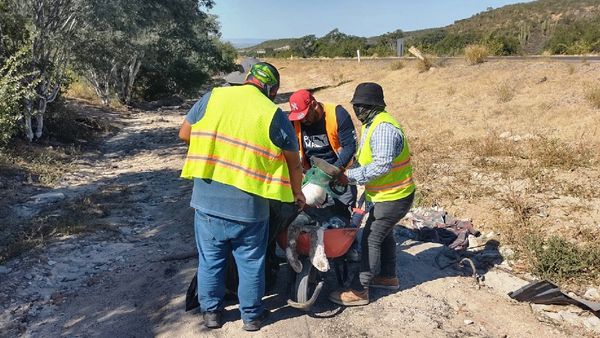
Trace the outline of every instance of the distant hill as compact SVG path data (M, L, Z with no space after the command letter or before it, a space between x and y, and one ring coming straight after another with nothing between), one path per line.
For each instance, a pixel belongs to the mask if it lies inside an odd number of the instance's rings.
M416 32L408 35L413 37L412 42L439 53L453 53L452 47L461 48L470 43L484 43L491 47L496 54L539 54L547 50L556 54L579 54L593 52L600 52L600 0L539 0L528 3L509 5L477 14L468 19L458 20L453 24L439 29Z
M250 51L251 50L270 49L280 48L289 45L294 42L300 40L300 38L286 38L282 39L277 39L262 41L262 42L258 44L253 46L249 46Z
M347 35L335 30L320 38L311 35L299 38L268 40L254 46L242 49L241 52L247 54L261 54L286 57L291 55L307 57L330 56L353 56L353 48L361 49L365 55L395 55L395 38L404 36L407 45L416 45L426 52L439 55L454 55L462 53L465 46L476 43L486 45L494 55L539 54L547 51L553 54L575 54L600 53L600 0L539 0L528 3L508 5L497 9L489 9L466 19L460 20L449 26L402 33L398 31L368 38ZM340 43L345 46L339 48Z
M236 49L241 49L251 47L261 43L268 39L256 39L249 38L245 39L226 39L226 41L231 43Z

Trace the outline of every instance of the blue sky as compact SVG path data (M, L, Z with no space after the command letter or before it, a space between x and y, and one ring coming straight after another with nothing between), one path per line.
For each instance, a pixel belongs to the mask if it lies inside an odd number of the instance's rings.
M313 34L319 37L336 28L347 34L362 36L373 36L398 29L406 31L445 26L457 20L469 17L490 7L497 8L505 5L529 1L527 0L362 0L229 0L216 0L216 4L210 12L219 16L221 26L222 38L226 40L239 39L265 39L295 37Z

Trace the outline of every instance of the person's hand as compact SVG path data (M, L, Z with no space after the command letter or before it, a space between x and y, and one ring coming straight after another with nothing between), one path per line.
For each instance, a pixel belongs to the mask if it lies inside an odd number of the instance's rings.
M299 211L303 210L306 204L306 199L302 191L298 191L300 192L294 193L294 197L295 203L298 207L298 208Z
M347 176L342 172L341 172L335 177L334 182L336 184L342 186L346 186L349 184L349 180Z

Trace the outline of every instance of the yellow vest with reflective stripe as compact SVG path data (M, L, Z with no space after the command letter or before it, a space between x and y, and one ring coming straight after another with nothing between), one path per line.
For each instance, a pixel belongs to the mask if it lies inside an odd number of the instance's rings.
M269 134L270 126L278 107L255 87L250 85L218 88L213 89L203 117L191 127L190 143L186 160L181 175L184 179L205 178L233 186L239 189L265 198L288 202L293 201L288 168L282 150L271 142Z
M410 160L410 154L408 142L404 136L402 152L392 161L392 168L390 172L369 182L365 186L365 192L366 200L374 202L394 201L408 196L416 189L412 177L412 166ZM377 115L372 122L362 145L357 154L358 161L361 166L365 166L371 163L373 159L370 144L370 140L373 133L377 126L381 123L389 123L403 132L398 122L387 112L382 112ZM363 124L362 131L363 136L366 128Z

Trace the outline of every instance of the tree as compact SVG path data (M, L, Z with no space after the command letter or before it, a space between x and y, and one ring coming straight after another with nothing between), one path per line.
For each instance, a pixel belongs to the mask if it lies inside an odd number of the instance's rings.
M296 55L305 58L314 56L315 50L316 52L317 39L315 35L308 35L302 37L297 40L291 48L294 55Z
M432 53L436 45L446 38L448 32L444 29L436 29L417 36L413 36L408 39L407 45L414 45L422 51L428 53Z
M31 76L24 68L29 59L28 53L29 49L22 49L4 61L0 67L0 148L5 147L18 130L19 113L21 108L21 104L23 100L31 99L36 96L34 91L37 81L27 83L25 79Z
M380 36L377 40L377 42L374 47L370 48L370 54L376 54L379 56L386 56L395 55L397 46L397 40L404 37L404 34L402 30L398 29L398 30L391 32L386 33Z
M92 83L102 101L107 104L110 96L116 94L122 102L129 103L134 94L146 98L175 93L191 94L216 70L230 70L236 55L233 46L218 42L219 26L216 18L202 11L214 5L212 0L25 0L0 0L0 66L2 70L2 95L9 95L12 99L2 104L2 121L16 121L14 117L23 116L28 140L41 137L43 128L43 115L49 103L55 100L67 81L66 71L69 66ZM21 95L22 91L14 88L32 88L35 95ZM37 120L35 135L31 123L33 119ZM13 58L21 50L28 51L19 53L18 61ZM17 66L7 67L8 60Z
M140 7L142 3L138 1L89 1L83 14L86 25L79 30L76 35L78 50L75 56L77 63L77 70L92 84L103 104L108 105L109 99L113 92L119 92L119 96L123 102L128 102L131 93L130 89L135 83L135 79L141 65L140 60L145 52L138 43L138 38L143 25L147 22Z
M212 0L174 0L170 1L148 0L108 0L100 2L88 0L90 4L86 15L88 26L78 33L78 44L83 51L77 55L78 68L93 85L103 102L107 103L111 92L116 92L122 103L129 104L134 93L147 100L170 94L189 94L198 88L208 77L211 72L232 67L235 54L231 47L217 42L219 27L215 17L201 11L214 5Z
M27 45L30 49L28 68L29 76L23 80L29 83L36 82L35 97L24 99L24 116L27 138L31 141L34 136L31 124L32 116L37 122L35 137L41 138L43 128L43 116L49 103L56 99L65 78L65 70L73 48L73 34L81 23L80 15L83 5L82 0L6 0L5 4L9 13L26 23L28 39L14 42ZM26 37L23 32L21 36Z
M332 57L342 56L343 57L350 57L354 56L357 50L364 50L366 46L366 38L348 35L341 32L336 28L321 38L317 39L316 44L316 51L319 56Z
M23 47L28 38L28 32L26 28L26 23L25 18L18 13L14 12L9 5L8 1L4 0L0 0L0 61L9 57L19 51L21 47Z
M520 54L522 51L522 47L520 41L516 37L512 37L504 35L501 35L501 32L492 32L486 36L482 39L481 43L486 46L491 54L494 55L504 56Z

